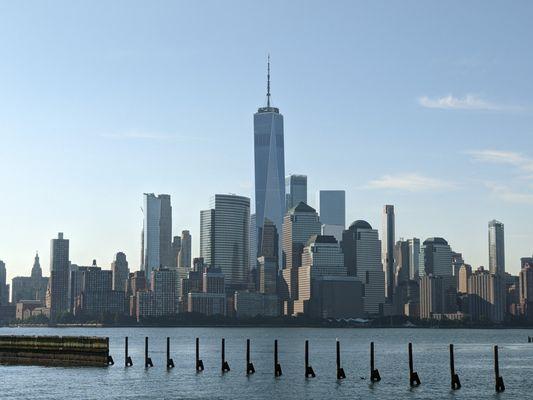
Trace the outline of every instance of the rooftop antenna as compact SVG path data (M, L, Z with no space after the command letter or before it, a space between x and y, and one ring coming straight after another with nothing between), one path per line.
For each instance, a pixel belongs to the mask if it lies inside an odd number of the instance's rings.
M271 97L270 90L270 54L268 54L267 63L267 108L270 108L270 95Z

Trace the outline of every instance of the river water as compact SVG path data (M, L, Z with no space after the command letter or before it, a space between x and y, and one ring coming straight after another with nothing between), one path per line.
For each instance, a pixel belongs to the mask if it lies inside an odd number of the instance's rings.
M283 328L0 328L0 334L106 336L110 338L110 352L116 364L108 368L71 368L24 366L0 366L1 388L1 399L232 399L320 399L329 398L364 399L474 399L497 398L522 399L533 398L533 343L527 343L527 336L533 336L533 330L356 329ZM496 343L500 348L500 374L506 385L505 393L496 394L494 390L493 347ZM462 388L455 392L450 390L449 343L454 343L456 371L461 379ZM408 376L408 342L413 342L414 367L423 383L418 388L410 388ZM369 380L369 344L375 341L376 363L382 378L380 383L371 384ZM341 362L348 378L340 382L336 380L335 357L336 338L341 341ZM310 361L317 378L305 379L304 374L304 343L307 338L310 344ZM284 374L276 379L273 373L273 340L279 341L279 360ZM245 376L246 338L251 339L251 357L256 370L255 375ZM232 371L223 375L220 371L220 347L223 336L226 340L226 356ZM206 367L203 373L195 373L195 337L200 337L200 355ZM144 337L149 336L149 348L154 368L144 369ZM134 363L134 367L124 368L124 336L129 336L129 351ZM176 368L166 371L166 336L171 337L171 354Z

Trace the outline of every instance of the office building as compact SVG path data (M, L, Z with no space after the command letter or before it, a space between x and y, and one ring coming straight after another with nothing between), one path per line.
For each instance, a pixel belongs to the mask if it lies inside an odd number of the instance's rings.
M470 311L470 315L473 320L481 321L502 322L504 319L505 303L504 284L503 279L500 275L488 272L481 267L469 277L468 300Z
M70 276L69 249L69 240L64 238L63 233L60 232L57 239L51 239L49 292L50 292L50 311L51 319L54 320L61 314L69 311L69 280Z
M458 293L463 294L467 294L469 291L469 281L470 277L472 274L472 268L471 266L467 264L463 264L459 269L458 276Z
M191 266L191 255L192 241L190 233L188 230L183 230L181 237L181 246L180 251L178 257L178 268L182 268L190 270Z
M286 207L285 211L287 211L299 204L298 203L302 202L307 204L307 175L300 175L292 174L287 176L285 180L286 188L285 186L286 196Z
M166 194L156 195L152 193L144 193L143 212L144 216L143 221L142 241L141 270L145 271L146 276L149 281L152 270L161 267L173 267L174 265L172 258L172 212L170 196Z
M489 272L503 277L505 273L505 256L504 233L504 224L495 220L491 220L488 225L489 260Z
M463 253L459 253L452 251L451 255L452 257L451 264L452 262L452 275L456 277L458 277L459 271L462 265L464 265L464 260L462 254Z
M318 192L317 201L320 218L322 224L321 235L333 235L338 241L342 241L342 234L345 228L345 190L321 190Z
M278 108L271 107L270 100L270 63L269 61L267 77L267 102L266 107L261 107L254 115L254 153L255 187L256 242L259 250L262 239L263 227L266 219L272 220L279 233L285 210L285 189L284 136L283 117Z
M283 229L282 263L283 267L282 274L282 285L280 289L281 300L290 302L284 306L288 307L287 313L292 315L292 301L296 300L298 296L298 268L301 266L303 249L312 235L320 235L321 230L321 226L318 215L314 209L301 201L299 204L288 211L284 218Z
M392 304L394 285L394 257L395 235L395 222L394 205L386 205L383 207L382 222L382 261L385 278L385 296L388 302Z
M385 295L384 274L381 259L381 241L379 240L378 231L372 228L367 221L357 220L350 225L348 229L343 232L343 237L341 245L344 256L344 260L348 276L353 276L358 278L363 284L364 310L366 314L383 314L383 308L385 300Z
M420 239L416 238L408 239L409 247L409 274L410 280L418 280L419 276L420 249Z
M115 260L111 263L112 280L112 290L126 292L126 286L129 275L129 269L128 262L126 256L123 252L118 252L115 256Z
M211 200L211 209L201 212L200 254L209 266L221 269L225 277L226 286L236 289L246 287L248 282L249 260L250 253L249 244L250 199L242 196L217 194Z
M4 262L0 260L0 306L5 306L9 305L9 285L6 284L7 274L6 268Z
M445 239L437 237L425 239L420 250L419 275L422 276L430 275L437 276L452 276L452 252L450 247Z
M236 291L234 294L234 300L235 316L238 318L247 318L259 316L270 317L274 317L279 316L279 312L278 299L277 295L270 295L252 291L246 291Z
M521 269L519 276L519 301L521 314L525 316L530 320L533 319L533 263L526 262Z
M48 278L42 276L42 271L38 254L36 254L32 268L30 277L16 277L12 279L11 291L12 293L12 302L15 304L22 300L27 300L40 301L44 306L48 284Z
M456 298L457 294L455 279L451 275L447 276L436 276L429 274L421 277L419 281L420 294L419 298L420 306L420 319L443 319L444 315L447 319L453 318L452 315L457 312Z
M172 264L171 268L173 269L177 269L178 268L179 260L179 253L181 249L181 237L179 236L174 236L172 242Z

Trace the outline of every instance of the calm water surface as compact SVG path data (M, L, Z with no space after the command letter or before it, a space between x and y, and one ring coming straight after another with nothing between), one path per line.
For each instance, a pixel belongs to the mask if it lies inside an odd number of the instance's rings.
M111 352L116 364L108 368L70 368L23 366L0 366L2 386L1 398L12 399L237 399L322 399L326 398L375 399L524 399L533 398L533 344L527 342L527 336L533 336L532 330L450 330L428 329L329 329L295 328L26 328L0 328L0 334L49 335L93 335L110 337ZM455 344L456 370L460 377L463 388L455 393L450 390L449 360L448 343ZM493 344L500 345L500 373L504 379L506 391L500 394L494 393ZM414 342L414 366L422 382L421 387L410 389L408 379L407 343ZM372 385L369 381L369 342L374 340L376 348L376 366L380 371L382 381ZM341 341L342 363L348 379L337 383L335 367L335 341L337 337ZM310 363L318 376L313 379L304 379L304 339L310 339ZM257 373L249 377L245 376L245 345L247 337L252 341L252 359ZM284 375L278 379L273 376L273 339L279 339L279 356ZM223 336L226 340L226 356L232 370L223 376L220 372L220 341ZM200 337L200 351L206 370L198 375L194 370L195 337ZM124 336L130 336L129 350L134 362L134 367L123 368ZM168 372L165 367L166 336L171 337L171 355L177 366ZM150 337L150 356L154 363L154 368L144 369L144 336Z

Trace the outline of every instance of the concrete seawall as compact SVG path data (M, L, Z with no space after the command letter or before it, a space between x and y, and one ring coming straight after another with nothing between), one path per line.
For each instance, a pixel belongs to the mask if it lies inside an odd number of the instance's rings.
M0 336L0 364L60 366L80 366L103 367L108 366L110 361L109 354L109 338L105 337L63 336L8 336Z

